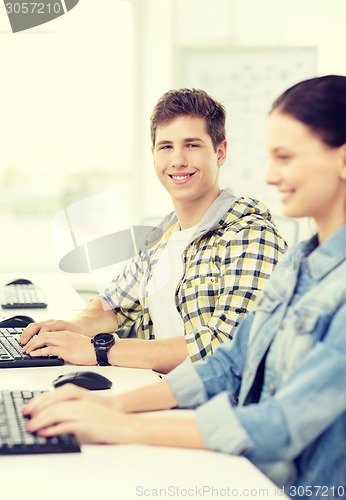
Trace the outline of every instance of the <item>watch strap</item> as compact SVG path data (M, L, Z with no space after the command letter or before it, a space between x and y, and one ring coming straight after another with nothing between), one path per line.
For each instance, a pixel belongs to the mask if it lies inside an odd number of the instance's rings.
M103 366L109 366L110 364L108 361L108 352L110 348L115 344L115 336L107 333L101 333L94 336L96 337L90 340L94 347L97 361L98 365Z
M110 364L108 361L108 352L111 346L107 347L99 346L94 345L95 349L96 357L98 365L103 366L109 366Z

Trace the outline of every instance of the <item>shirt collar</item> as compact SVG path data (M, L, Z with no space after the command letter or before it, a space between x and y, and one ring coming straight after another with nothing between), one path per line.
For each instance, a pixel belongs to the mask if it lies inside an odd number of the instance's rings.
M346 259L346 224L345 224L322 244L319 244L317 235L314 236L303 245L302 252L306 259L312 279L320 280L321 279L344 260Z

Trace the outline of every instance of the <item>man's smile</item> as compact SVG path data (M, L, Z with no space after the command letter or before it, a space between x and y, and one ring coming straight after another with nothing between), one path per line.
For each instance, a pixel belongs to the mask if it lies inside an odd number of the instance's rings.
M194 174L194 173L189 174L183 173L185 174L168 174L175 183L179 183L180 184L184 183L190 179Z

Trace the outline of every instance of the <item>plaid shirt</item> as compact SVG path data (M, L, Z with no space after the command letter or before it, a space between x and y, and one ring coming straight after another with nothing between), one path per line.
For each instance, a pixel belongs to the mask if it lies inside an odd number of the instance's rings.
M176 291L176 306L183 320L187 347L192 361L196 362L211 354L218 345L233 338L237 326L245 314L253 308L254 302L265 281L270 275L281 254L285 251L286 245L276 228L268 210L261 202L250 198L235 198L227 188L216 199L198 226L190 242L183 253L184 272ZM148 286L155 266L177 221L174 213L167 216L151 234L144 249L127 264L122 272L114 281L111 289L106 290L102 296L111 306L117 317L119 328L130 326L140 318L136 336L145 339L154 339L153 327L148 308Z

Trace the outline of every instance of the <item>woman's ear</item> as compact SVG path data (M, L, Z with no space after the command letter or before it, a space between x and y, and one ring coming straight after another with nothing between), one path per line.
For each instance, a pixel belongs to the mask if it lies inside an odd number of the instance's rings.
M345 144L341 146L342 161L341 178L344 180L346 180L346 142Z

